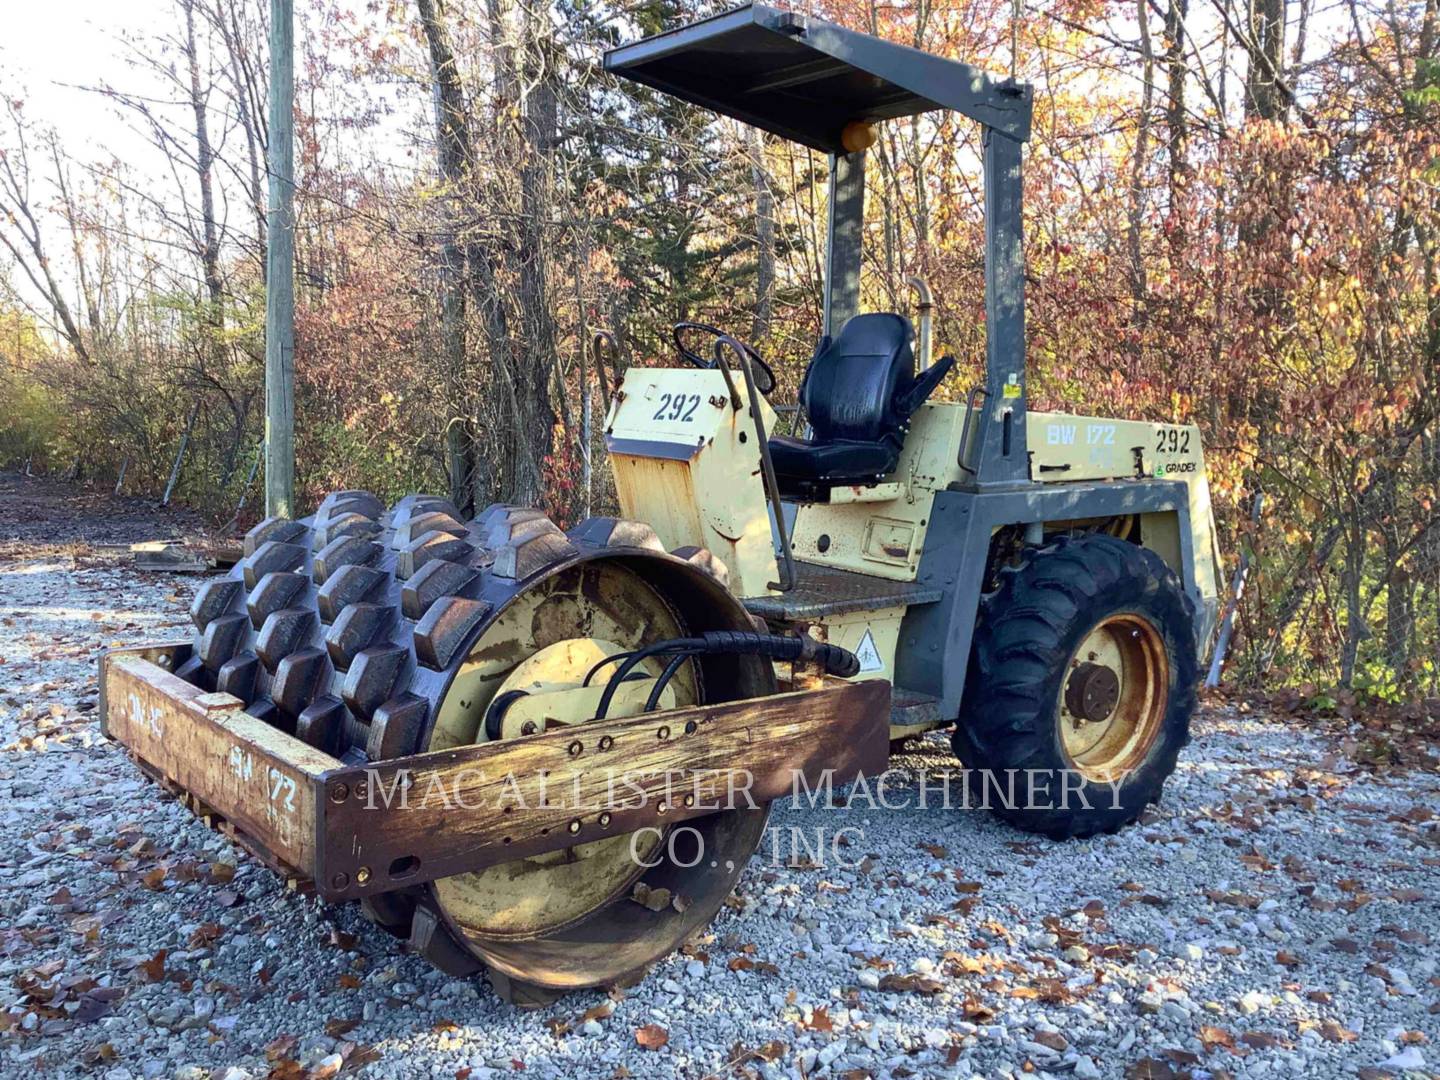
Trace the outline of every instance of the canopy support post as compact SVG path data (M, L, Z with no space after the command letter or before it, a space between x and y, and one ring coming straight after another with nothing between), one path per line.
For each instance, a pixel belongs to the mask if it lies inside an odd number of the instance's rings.
M986 393L978 426L979 437L975 466L977 487L1012 486L1029 482L1026 428L1024 267L1022 240L1022 143L987 126L984 130L983 175L985 230Z
M848 319L858 313L863 239L864 177L865 151L830 156L829 205L825 278L823 334L834 336Z

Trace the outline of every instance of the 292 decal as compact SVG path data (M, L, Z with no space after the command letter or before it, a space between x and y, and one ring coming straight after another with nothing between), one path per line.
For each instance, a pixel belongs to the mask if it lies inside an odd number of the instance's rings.
M1156 433L1156 441L1155 452L1162 454L1186 454L1190 453L1191 432L1188 428L1172 427L1158 427Z
M659 400L659 406L651 419L684 422L692 422L700 401L700 394L680 394L662 393Z

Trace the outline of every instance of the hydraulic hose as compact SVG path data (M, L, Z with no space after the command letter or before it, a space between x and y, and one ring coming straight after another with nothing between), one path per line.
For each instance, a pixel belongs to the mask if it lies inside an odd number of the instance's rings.
M860 663L855 654L844 648L815 640L806 635L776 635L742 631L709 631L696 638L678 638L659 641L630 653L610 678L597 707L596 719L605 719L617 688L635 668L651 656L664 655L677 656L681 659L695 655L748 655L818 664L830 675L848 678L859 673ZM658 691L651 694L658 703ZM661 680L668 679L662 672Z

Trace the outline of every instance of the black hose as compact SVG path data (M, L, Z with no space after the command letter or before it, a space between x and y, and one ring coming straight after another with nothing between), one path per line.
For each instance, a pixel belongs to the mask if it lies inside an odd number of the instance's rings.
M589 686L592 678L600 669L610 663L622 660L634 654L632 650L627 650L606 656L592 666L582 683L582 686Z
M752 655L778 660L796 660L818 664L830 675L848 678L859 673L860 663L855 654L841 647L817 641L807 635L794 636L742 631L710 631L697 638L680 638L663 640L629 653L609 680L597 708L596 719L605 719L617 688L638 665L653 656L679 653L684 657L696 655ZM652 692L653 701L658 701L658 692Z
M694 653L679 653L672 657L653 687L647 698L643 711L647 713L655 709L665 688L684 663L693 657Z
M700 652L705 650L705 640L696 638L679 638L663 640L634 651L624 661L608 681L597 708L595 719L605 719L613 697L619 686L635 667L650 657L655 655L680 651Z

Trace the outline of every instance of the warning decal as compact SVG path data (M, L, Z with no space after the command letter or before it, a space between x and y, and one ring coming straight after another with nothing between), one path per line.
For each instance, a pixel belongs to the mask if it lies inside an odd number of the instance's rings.
M859 672L864 673L883 671L884 665L868 626L859 644L854 651L860 663Z

